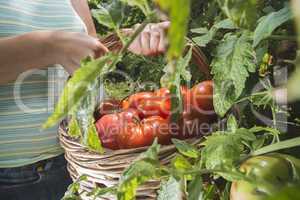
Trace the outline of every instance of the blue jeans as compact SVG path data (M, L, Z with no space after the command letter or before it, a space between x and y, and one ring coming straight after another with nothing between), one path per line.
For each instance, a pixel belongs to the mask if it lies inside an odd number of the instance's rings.
M27 166L15 168L4 169L0 169L0 199L7 200L59 200L63 197L65 192L67 188L72 182L67 171L66 166L66 162L63 156L58 156L58 157L39 162L35 164Z

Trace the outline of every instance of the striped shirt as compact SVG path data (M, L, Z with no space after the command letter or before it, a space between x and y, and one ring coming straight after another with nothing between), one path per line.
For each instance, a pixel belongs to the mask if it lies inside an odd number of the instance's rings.
M45 70L30 70L20 74L17 80L5 85L0 85L0 168L6 168L22 166L59 155L63 152L58 142L57 127L46 130L41 130L41 126L53 110L53 106L56 101L66 79L67 75L61 66L50 66ZM0 0L0 37L6 37L13 36L39 30L56 30L76 32L85 32L86 28L84 24L72 7L70 0ZM1 76L6 76L2 73Z

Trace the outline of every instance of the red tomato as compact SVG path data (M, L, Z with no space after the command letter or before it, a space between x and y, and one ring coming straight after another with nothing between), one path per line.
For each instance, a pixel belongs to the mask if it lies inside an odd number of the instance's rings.
M97 121L95 125L97 129L98 133L98 135L104 147L107 148L115 150L119 148L117 140L117 137L121 129L120 123L119 122L120 120L118 114L107 114L109 115L104 115L102 118Z
M213 112L213 82L211 81L204 81L194 86L191 90L191 102L193 109L196 109L198 113L205 114L212 114Z
M139 123L130 122L125 126L119 134L118 137L118 142L119 146L121 149L125 149L136 148L145 146L150 145L146 142L147 140L144 135L141 127Z
M156 137L158 138L158 142L159 144L163 144L165 145L170 144L171 140L171 135L169 129L169 125L168 120L165 119L159 116L153 116L145 119L141 122L143 131L144 132L144 136L152 136L152 140L149 145L151 145Z
M161 88L159 89L154 92L155 96L164 97L169 97L170 95L170 90L167 88Z
M121 108L121 102L117 100L113 100L113 99L111 100L105 100L102 102L100 104L96 110L94 114L96 121L102 117L103 116L107 114L111 114L117 112L119 112Z
M151 99L155 97L154 93L152 92L142 92L134 94L129 97L128 102L130 108L138 108L139 105L141 101L143 101L145 99Z
M97 129L99 136L104 147L112 149L119 149L120 147L119 140L119 136L121 132L124 132L124 128L128 127L128 124L135 123L139 122L139 118L138 113L135 109L130 109L128 110L120 113L104 115L102 118L97 121L95 125Z
M151 99L144 99L144 100L140 102L140 104L137 109L142 117L143 118L153 116L160 116L164 118L166 118L170 116L171 112L171 104L170 99L166 99L159 97Z
M121 102L121 106L123 110L127 110L129 107L129 103L128 99L126 99Z

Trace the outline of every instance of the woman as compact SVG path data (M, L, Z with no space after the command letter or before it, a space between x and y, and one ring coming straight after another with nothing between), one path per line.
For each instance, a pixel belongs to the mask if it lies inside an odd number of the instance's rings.
M31 200L50 199L56 200L62 197L67 187L71 183L66 170L66 164L62 155L63 151L59 145L56 128L45 130L39 129L53 110L53 103L57 100L59 92L58 87L64 83L67 76L66 71L71 74L80 66L80 60L89 56L109 51L96 37L95 28L91 18L86 0L37 0L0 0L0 87L0 199L8 200L13 199ZM156 54L164 51L164 29L168 28L168 23L162 23L147 27L130 47L131 52L147 55Z

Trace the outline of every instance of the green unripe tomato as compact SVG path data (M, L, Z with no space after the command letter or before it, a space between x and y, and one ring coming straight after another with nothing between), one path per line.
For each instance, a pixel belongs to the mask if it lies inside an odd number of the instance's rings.
M241 181L233 182L231 188L231 200L263 200L267 197L272 195L278 192L285 186L289 184L293 184L297 178L297 174L300 174L300 160L297 159L288 155L273 153L275 154L270 154L261 156L257 156L249 159L241 165L240 170L246 174L250 178L254 179L257 184L253 184L245 181Z

